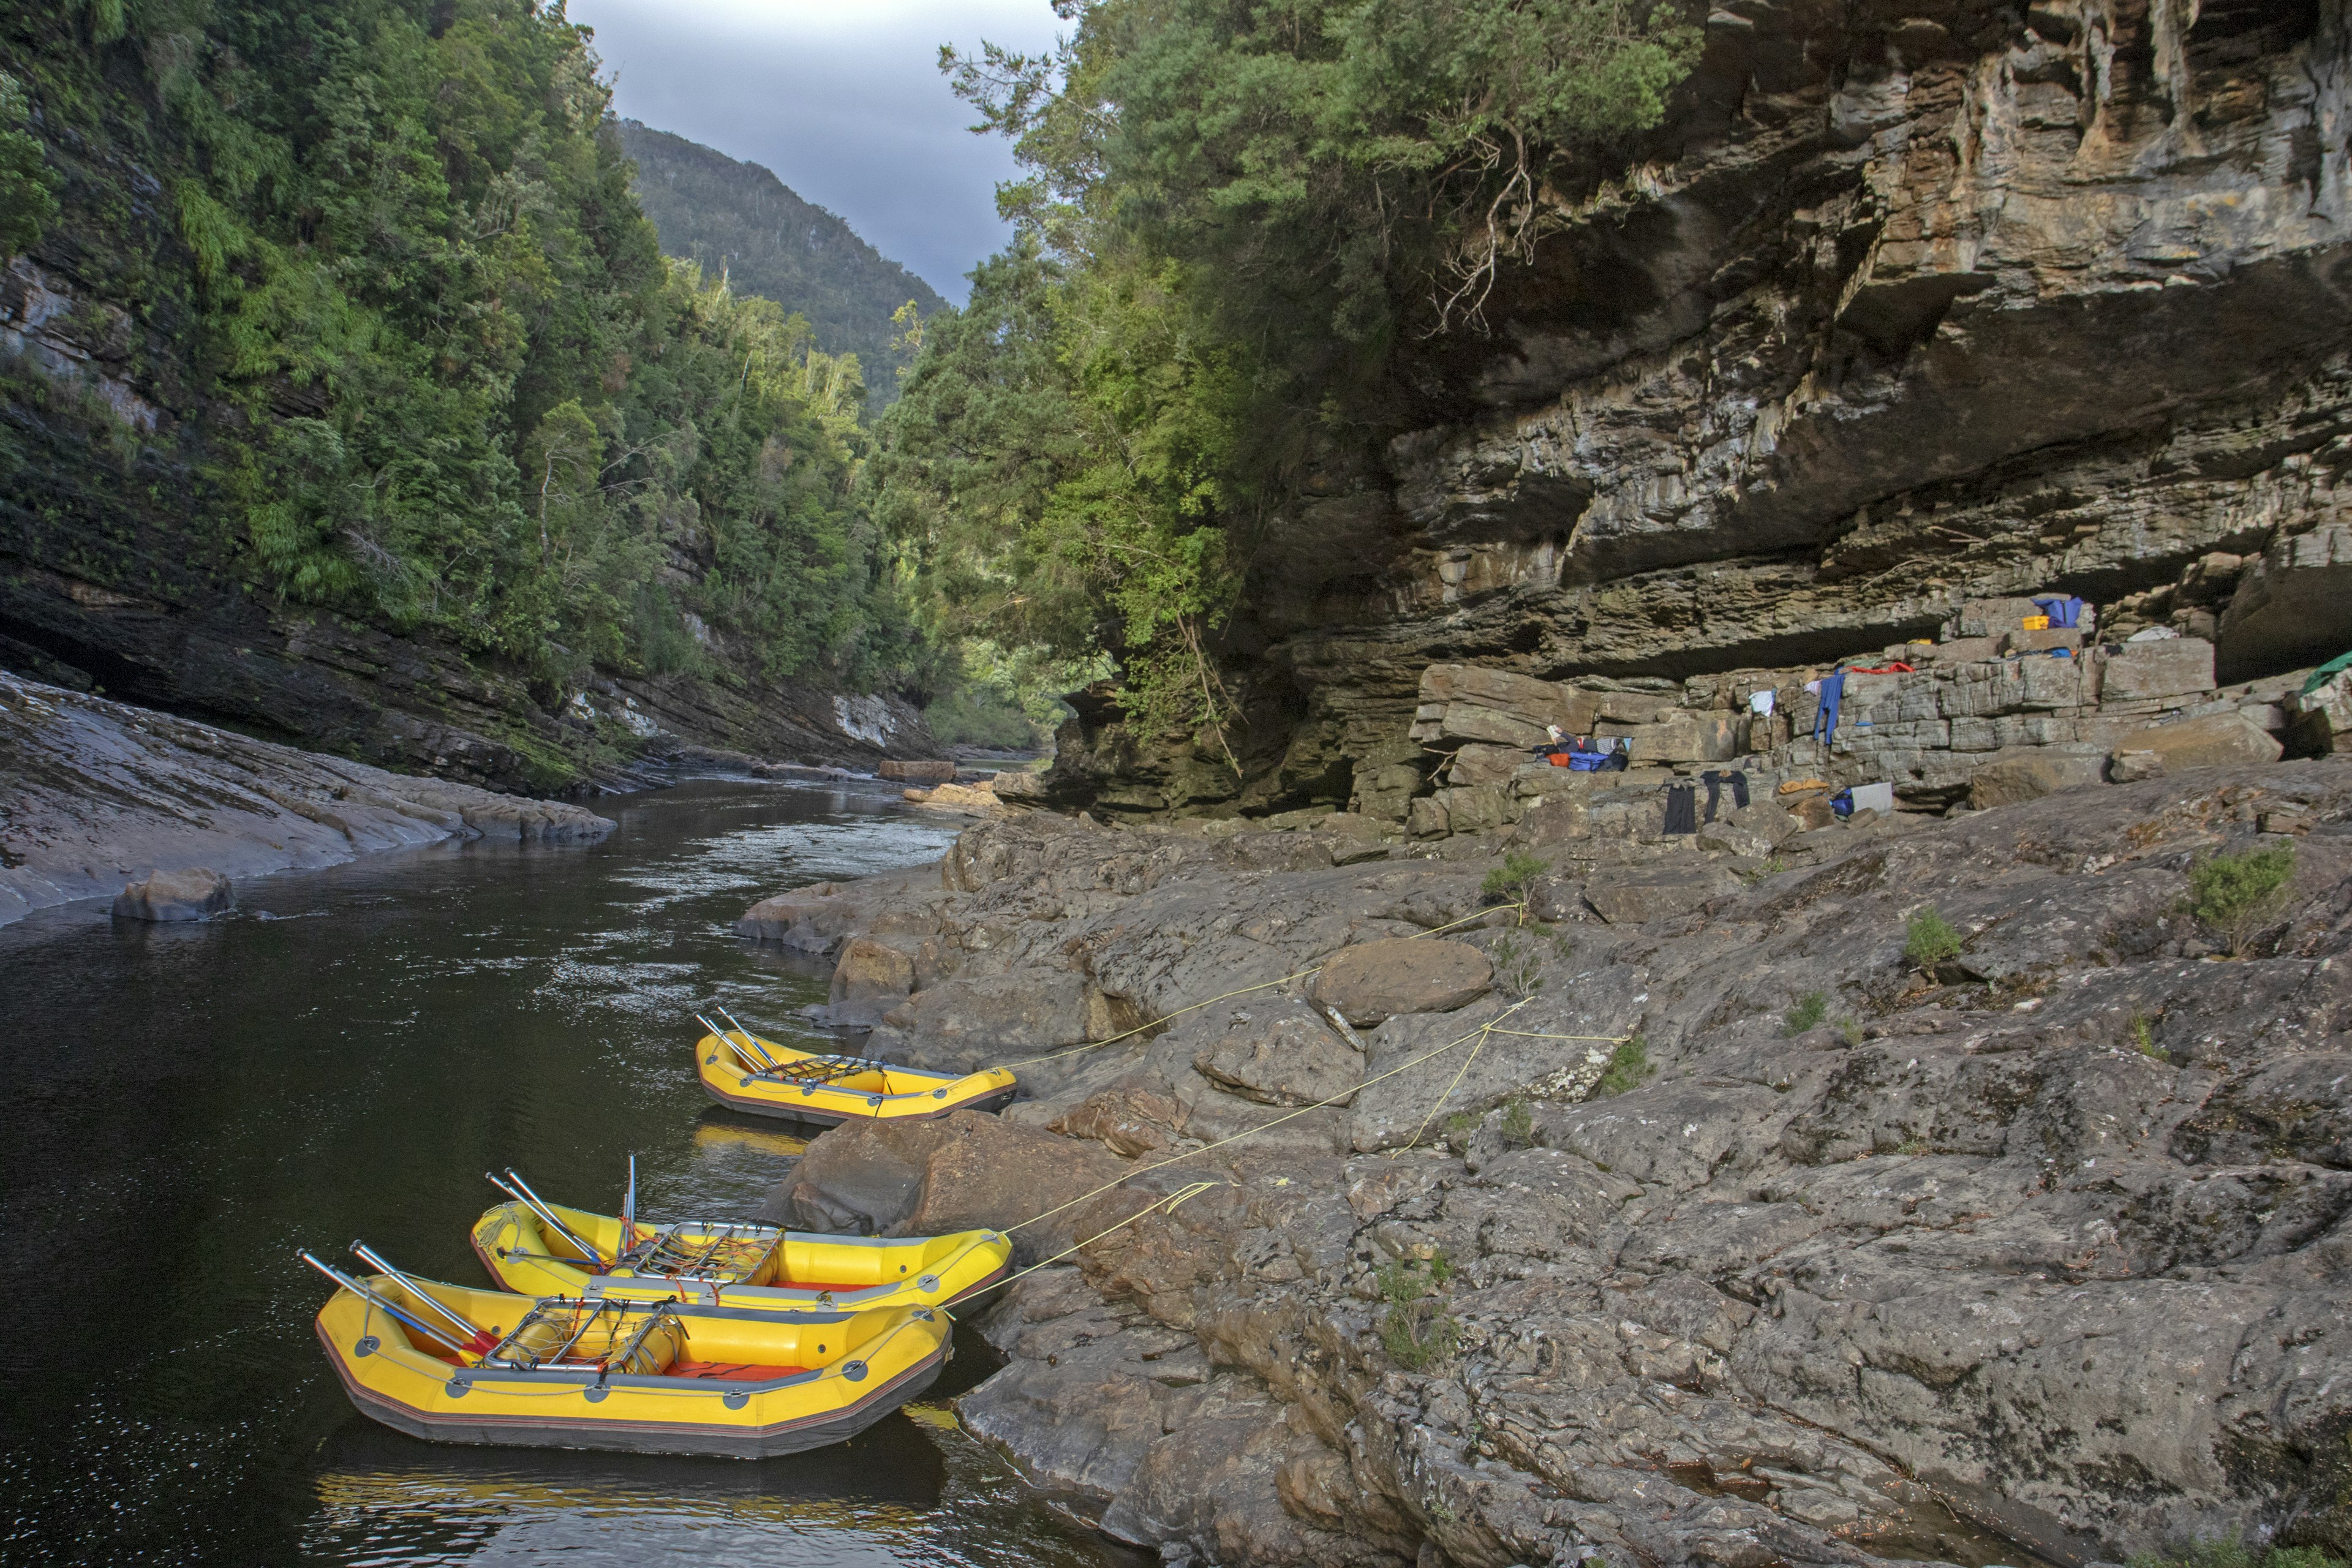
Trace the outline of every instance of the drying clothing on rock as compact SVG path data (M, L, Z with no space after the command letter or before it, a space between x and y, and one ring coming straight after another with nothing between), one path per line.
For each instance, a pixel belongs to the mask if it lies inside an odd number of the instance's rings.
M1774 710L1776 693L1769 689L1752 693L1748 700L1751 712L1759 716L1769 716Z
M1814 739L1828 743L1834 741L1846 671L1840 670L1825 678L1819 683L1820 706L1816 717L1812 733Z
M1664 833L1670 836L1696 834L1697 826L1696 809L1696 787L1688 783L1676 783L1667 786Z
M1897 661L1875 667L1853 667L1841 673L1853 674L1885 674L1915 672L1915 667L1908 663Z
M1717 819L1721 785L1727 782L1732 791L1736 808L1745 809L1749 804L1748 774L1742 770L1724 772L1710 770L1701 774L1701 781L1706 788L1704 822L1712 823Z

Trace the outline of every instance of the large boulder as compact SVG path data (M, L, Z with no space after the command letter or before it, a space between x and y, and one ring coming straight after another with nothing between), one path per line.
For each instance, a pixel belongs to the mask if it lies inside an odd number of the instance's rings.
M1745 733L1739 720L1724 713L1677 713L1632 729L1625 736L1633 762L1643 763L1696 763L1726 761L1738 754Z
M2105 660L2099 698L2104 704L2179 698L2210 692L2215 686L2213 645L2200 638L2177 637L2126 644Z
M2239 579L2231 600L2220 617L2221 672L2233 682L2269 671L2324 662L2352 647L2352 523L2334 521L2291 538L2277 538Z
M1345 1095L1361 1080L1363 1068L1360 1051L1311 1007L1294 997L1277 994L1270 1000L1252 997L1243 1005L1211 1010L1190 1032L1195 1037L1217 1031L1192 1057L1193 1069L1227 1092L1265 1104L1288 1106L1313 1104Z
M761 1215L765 1223L836 1234L919 1236L982 1228L1003 1230L1044 1215L1118 1179L1131 1167L1098 1147L969 1110L918 1122L850 1124L828 1131L812 1142L792 1174L772 1193ZM1076 1208L1027 1226L1016 1235L1016 1256L1025 1264L1057 1250L1073 1239Z
M877 1055L941 1070L964 1070L1010 1054L1035 1053L1086 1042L1090 1037L1088 997L1084 978L1069 972L1022 969L1000 974L952 978L919 992L886 1014L870 1045Z
M1314 984L1315 999L1336 1009L1350 1024L1360 1027L1376 1025L1395 1015L1446 1012L1458 1008L1484 994L1492 984L1492 967L1487 956L1465 943L1444 940L1387 938L1347 947L1327 960Z
M1612 925L1638 925L1653 920L1687 913L1710 901L1738 891L1741 884L1727 871L1715 865L1637 867L1599 872L1587 881L1584 891L1586 901Z
M2002 754L1977 771L1970 780L1970 805L1982 809L2021 803L2061 791L2100 783L2105 759L2102 754L2063 752L2051 748L2021 748L2013 752Z
M845 944L831 981L828 1001L833 1023L871 1026L910 995L915 984L915 965L910 955L877 941L859 937Z
M832 952L859 916L859 905L845 896L837 883L821 882L779 894L754 905L736 922L736 933L756 940L774 942L799 951L824 953Z
M201 868L174 871L158 871L142 879L127 884L111 905L115 919L158 922L201 921L235 907L235 894L230 879L215 870Z
M2284 750L2279 741L2242 713L2235 710L2179 721L2132 734L2123 750L2155 754L2168 773L2193 767L2263 765L2279 761Z

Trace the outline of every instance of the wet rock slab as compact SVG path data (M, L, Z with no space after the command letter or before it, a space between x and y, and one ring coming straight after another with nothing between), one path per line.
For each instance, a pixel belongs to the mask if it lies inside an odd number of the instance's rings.
M308 752L0 672L0 923L49 905L116 895L129 879L196 870L237 879L289 868L336 865L365 853L469 837L553 844L593 841L613 831L614 823L575 805L516 796L441 779L402 775L347 760ZM158 918L137 910L194 907L173 895L158 903L132 895L120 910L129 918Z
M811 1147L793 1217L898 1230L1042 1220L1025 1259L1079 1250L1013 1286L983 1321L1009 1364L963 1399L964 1420L1071 1507L1175 1562L1286 1564L1862 1563L1884 1557L2092 1563L2230 1531L2344 1551L2352 1353L2352 759L2195 770L2105 788L2095 813L2064 792L1935 823L1827 828L1783 843L1791 868L1744 883L1687 847L1551 845L1541 922L1477 924L1485 858L1400 858L1343 866L1273 839L1030 817L973 827L930 879L835 894L860 911L842 932L926 953L899 1050L946 1039L950 979L1011 995L1066 990L1066 1056L1020 1069L1030 1098L991 1125L827 1133ZM1315 976L1394 942L1475 948L1493 973L1485 994L1360 1028L1318 999ZM2189 868L2205 855L2293 842L2292 899L2239 961L2182 910ZM1595 917L1589 889L1654 865L1706 888L1617 924ZM1927 975L1904 958L1906 919L1931 905L1960 933L1961 952ZM1790 1034L1790 1012L1820 991L1818 1026Z

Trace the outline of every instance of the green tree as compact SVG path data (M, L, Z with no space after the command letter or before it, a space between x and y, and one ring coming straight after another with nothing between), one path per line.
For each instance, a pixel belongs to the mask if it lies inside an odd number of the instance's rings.
M1336 448L1364 446L1392 414L1388 360L1405 336L1472 324L1502 268L1532 255L1560 191L1600 147L1655 122L1697 44L1677 12L1640 0L1286 0L1246 7L1221 0L1062 0L1076 30L1050 55L942 50L942 67L987 129L1011 135L1025 173L999 190L1000 207L1020 226L1014 247L976 272L970 306L925 322L926 342L882 436L875 512L907 547L940 627L1117 658L1129 712L1158 730L1204 724L1221 738L1235 705L1217 678L1218 640L1249 556L1312 470Z
M47 166L39 140L25 129L31 111L23 85L14 77L0 71L0 258L20 254L35 246L58 216L57 176Z

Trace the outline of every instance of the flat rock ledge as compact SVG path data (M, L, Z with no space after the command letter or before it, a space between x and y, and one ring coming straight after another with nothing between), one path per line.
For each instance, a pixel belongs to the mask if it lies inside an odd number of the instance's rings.
M206 725L0 673L0 925L44 907L91 899L124 897L126 918L188 918L139 913L140 908L187 908L172 897L161 907L129 895L126 884L162 874L204 871L222 880L346 862L364 853L425 845L454 837L492 837L548 844L591 842L613 831L614 823L574 805L518 796L442 780L396 774L372 766L251 739Z
M1118 828L1034 812L972 826L938 868L782 895L746 917L745 934L838 956L837 996L881 1016L868 1049L924 1067L1036 1058L1003 1116L824 1132L770 1207L793 1225L897 1234L1014 1226L1024 1264L1077 1249L1010 1286L979 1318L1007 1363L959 1402L962 1420L1061 1503L1170 1563L1313 1568L1846 1566L1898 1559L2088 1567L2205 1537L2347 1550L2352 1540L2352 757L2163 772L2132 782L1925 822L1899 815L1801 832L1761 802L1717 844L1587 840L1543 845L1526 922L1480 900L1498 845L1396 846L1372 858L1354 824ZM2186 910L2189 869L2206 856L2293 846L2284 898L2234 943ZM1907 921L1933 908L1960 943L1926 972L1906 954ZM1743 852L1742 834L1778 842L1779 868Z

